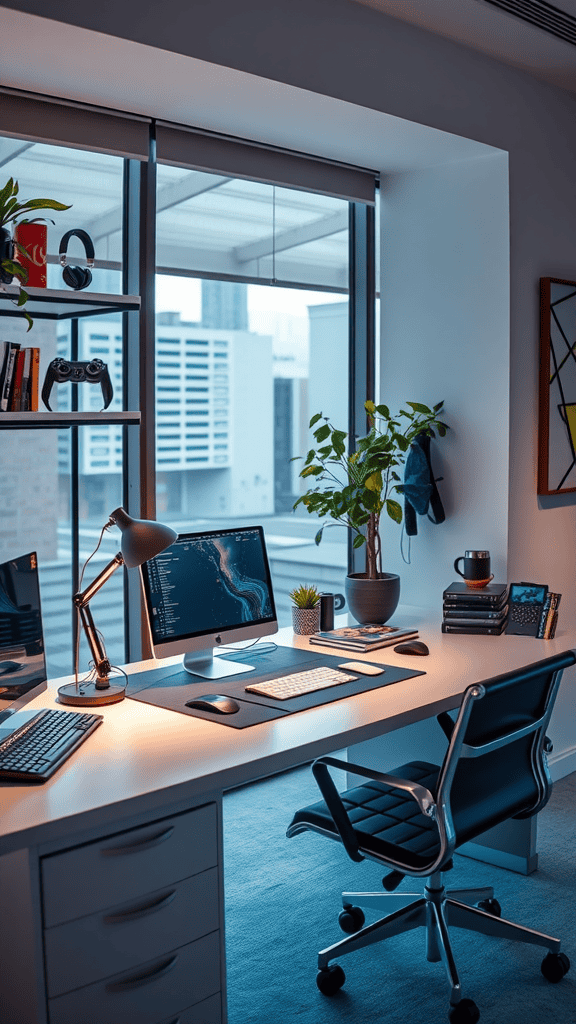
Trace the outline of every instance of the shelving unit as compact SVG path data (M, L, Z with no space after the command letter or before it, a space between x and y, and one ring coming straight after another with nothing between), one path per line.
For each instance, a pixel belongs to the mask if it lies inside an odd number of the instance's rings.
M63 428L95 424L139 424L141 419L140 411L111 411L90 412L79 411L73 412L8 412L0 413L0 429L16 429Z
M26 288L29 298L24 308L33 319L48 319L63 320L109 313L140 310L140 297L132 295L116 295L83 291L76 292L71 290L32 288ZM17 307L14 302L20 292L16 285L4 285L0 290L0 316L22 317L22 307Z
M29 297L25 309L33 319L64 321L118 312L140 311L140 297L133 295L116 295L84 291L78 292L55 289L27 288ZM94 424L114 425L139 424L142 416L139 411L104 410L99 412L84 412L78 411L50 412L45 410L36 412L0 412L0 429L28 429L63 428ZM22 317L22 307L18 307L13 303L19 292L17 285L6 285L0 288L0 316Z
M82 411L78 409L80 394L79 389L73 388L68 394L71 408L65 411L50 411L42 407L38 411L0 412L0 430L70 430L70 510L71 570L70 593L76 593L79 588L80 558L80 544L79 427L107 427L118 425L122 427L123 451L124 505L129 502L125 485L128 472L127 463L130 458L138 459L141 412L137 409L120 410L116 409ZM24 308L15 304L20 290L16 285L0 286L0 320L4 317L22 317L23 308L28 312L33 321L71 321L69 359L79 359L79 319L109 314L139 313L141 304L139 295L98 293L87 290L79 291L55 289L26 288L29 298ZM78 625L77 616L72 614L72 650L76 646ZM29 335L23 333L20 340L23 346L34 345L34 329ZM132 404L138 404L137 390L132 389ZM127 354L124 348L124 375L126 374ZM122 331L126 344L126 332ZM132 329L124 323L123 328ZM132 454L127 456L128 448Z

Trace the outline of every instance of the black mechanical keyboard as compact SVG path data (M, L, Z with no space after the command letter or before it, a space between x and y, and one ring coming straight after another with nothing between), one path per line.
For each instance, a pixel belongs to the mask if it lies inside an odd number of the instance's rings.
M0 780L45 782L103 721L103 715L45 709L29 722L16 731L0 744Z

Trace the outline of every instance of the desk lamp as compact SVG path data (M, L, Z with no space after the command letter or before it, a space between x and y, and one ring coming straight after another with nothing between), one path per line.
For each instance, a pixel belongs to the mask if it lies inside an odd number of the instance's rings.
M125 695L126 682L110 682L111 666L107 656L102 638L95 626L88 603L121 565L131 568L138 567L170 546L177 538L177 533L171 528L154 521L136 520L129 516L122 507L111 513L104 531L115 525L122 531L121 549L86 589L74 595L73 602L78 611L93 658L96 679L78 682L76 670L76 682L59 687L58 694L61 703L79 706L97 706L121 701Z

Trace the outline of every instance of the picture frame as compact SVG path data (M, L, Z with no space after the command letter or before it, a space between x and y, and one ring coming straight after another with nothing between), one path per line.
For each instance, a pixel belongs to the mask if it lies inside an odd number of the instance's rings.
M537 494L542 495L555 495L576 492L576 282L559 278L543 277L540 281L540 354Z

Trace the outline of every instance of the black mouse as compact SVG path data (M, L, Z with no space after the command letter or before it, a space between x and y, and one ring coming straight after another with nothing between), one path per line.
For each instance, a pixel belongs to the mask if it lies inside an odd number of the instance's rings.
M394 647L394 651L401 654L425 656L429 654L429 650L427 646L424 642L415 639L399 644Z
M220 714L230 714L237 713L240 709L239 704L231 698L223 695L209 694L191 700L186 702L186 706L194 709Z

